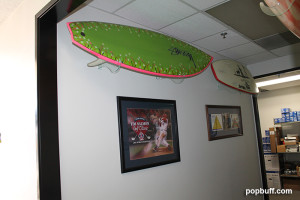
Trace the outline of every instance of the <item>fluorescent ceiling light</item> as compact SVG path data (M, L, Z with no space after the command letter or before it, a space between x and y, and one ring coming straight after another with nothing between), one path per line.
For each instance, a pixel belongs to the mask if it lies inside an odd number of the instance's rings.
M300 80L300 75L295 75L293 76L292 76L281 78L276 79L267 81L260 82L256 83L257 87L259 87L271 85L282 83L287 82L298 80Z

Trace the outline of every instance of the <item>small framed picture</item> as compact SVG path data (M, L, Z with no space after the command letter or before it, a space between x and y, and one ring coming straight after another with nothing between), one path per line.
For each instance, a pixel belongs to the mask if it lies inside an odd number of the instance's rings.
M144 98L122 97L118 96L117 99L118 106L119 126L120 151L121 163L121 172L123 173L152 167L176 162L180 162L180 156L178 132L176 106L176 102L173 100L149 99Z
M239 106L233 106L213 105L206 105L207 126L208 128L208 139L209 141L226 138L238 136L242 136L243 134L242 120L241 111L241 107Z

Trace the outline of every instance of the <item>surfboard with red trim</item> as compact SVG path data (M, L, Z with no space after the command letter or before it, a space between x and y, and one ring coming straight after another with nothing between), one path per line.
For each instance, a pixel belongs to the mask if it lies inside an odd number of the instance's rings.
M240 91L252 94L257 94L258 92L258 88L257 90L256 84L249 70L240 63L232 60L219 60L212 63L211 66L212 71L217 81L218 81L223 84Z
M73 44L87 52L97 57L100 61L95 61L89 64L89 66L95 66L102 63L103 60L118 66L138 72L161 77L178 78L185 78L194 76L200 73L208 67L211 63L213 58L207 54L193 46L184 42L169 36L152 31L139 28L116 24L88 21L83 22L71 22L67 23Z
M287 28L299 38L300 38L300 0L264 0L264 2L269 6L265 6L263 2L260 3L260 6L263 12L268 15L273 16L277 16L277 17L286 27Z

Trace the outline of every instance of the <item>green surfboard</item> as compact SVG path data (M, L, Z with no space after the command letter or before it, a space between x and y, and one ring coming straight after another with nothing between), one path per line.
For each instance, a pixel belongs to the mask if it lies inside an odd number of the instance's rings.
M180 78L185 78L194 76L200 73L209 66L213 58L195 47L177 39L152 31L139 28L115 24L89 21L83 22L72 22L66 23L70 32L73 44L94 55L99 59L109 62L118 66L142 73L161 77ZM89 66L92 66L101 63L96 61Z

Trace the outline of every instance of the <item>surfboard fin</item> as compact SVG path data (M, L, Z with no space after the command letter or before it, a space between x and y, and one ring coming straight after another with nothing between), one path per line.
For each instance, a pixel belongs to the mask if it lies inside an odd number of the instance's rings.
M90 67L94 67L98 66L98 69L102 69L100 68L105 67L109 69L112 73L116 73L120 70L120 66L119 66L112 64L108 64L107 61L101 59L97 59L97 60L91 62L87 64L89 68ZM107 65L104 65L105 64Z
M115 74L115 73L119 72L120 68L120 66L118 66L111 64L107 64L106 66L111 72Z
M259 4L262 11L267 15L271 16L275 16L275 15L270 8L271 7L266 6L263 2L259 2L261 3Z
M107 61L101 59L97 59L97 60L91 62L87 64L89 68L90 67L95 67L103 64L107 62Z
M170 80L176 84L180 84L185 80L182 78L169 78ZM157 81L158 80L164 79L161 77L156 77Z
M262 2L260 2L260 7L263 12L267 15L272 16L278 16L282 15L290 9L295 1L296 0L291 0L293 1L287 1L285 2L287 7L281 6L283 5L279 2L275 2L274 0L274 5L270 7L271 6L267 6Z
M178 78L174 79L170 79L176 84L180 84L185 80L182 78Z

